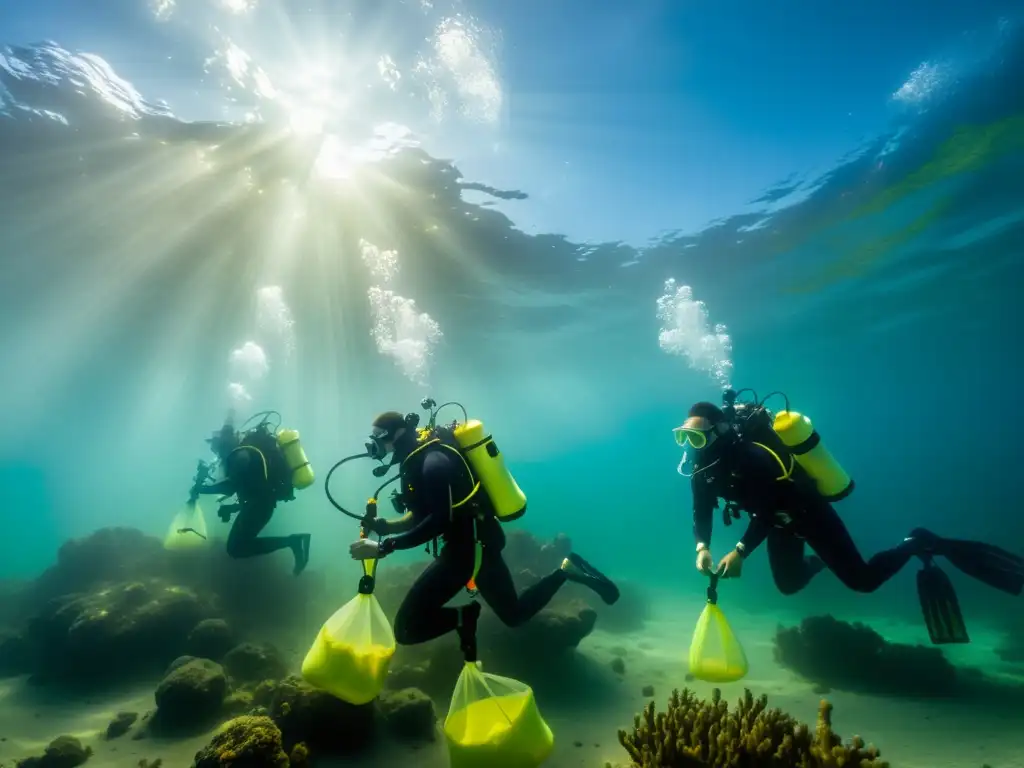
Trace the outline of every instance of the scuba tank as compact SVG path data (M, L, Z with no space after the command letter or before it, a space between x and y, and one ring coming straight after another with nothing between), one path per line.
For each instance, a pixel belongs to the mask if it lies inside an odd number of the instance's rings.
M479 491L483 492L495 517L502 523L515 521L526 513L527 499L506 465L503 454L480 420L468 418L468 412L458 403L446 403L439 407L432 398L424 398L420 406L431 412L427 427L420 430L420 445L406 459L412 458L416 453L432 445L439 444L444 448L455 451L464 462L474 490L456 506L466 503ZM463 409L463 423L454 422L449 425L438 425L436 421L438 412L447 405L456 405Z
M263 417L256 425L241 434L239 447L234 450L254 450L263 466L264 477L274 486L278 501L289 501L294 499L294 491L306 489L313 484L315 477L313 470L300 441L298 430L281 428L280 415L275 410L254 414L243 427L258 417ZM278 422L276 429L270 423L270 415L278 415Z
M761 400L753 390L727 390L723 394L723 411L741 439L759 443L780 457L792 457L813 481L819 494L829 502L842 500L854 491L854 481L826 447L809 417L791 409L788 397L783 392L773 392ZM771 396L780 395L785 400L785 409L774 415L764 404ZM737 401L742 392L749 392L754 396L751 402Z
M277 434L277 442L291 473L292 486L297 490L302 490L312 485L315 479L313 470L300 441L299 431L292 429L280 429Z

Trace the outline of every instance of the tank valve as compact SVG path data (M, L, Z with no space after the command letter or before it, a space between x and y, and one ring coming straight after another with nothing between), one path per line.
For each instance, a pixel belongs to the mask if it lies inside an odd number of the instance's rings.
M429 397L424 397L420 403L422 409L427 410L431 410L436 407L436 402L433 398Z
M735 405L738 395L738 394L733 388L726 388L723 392L722 399L724 411L728 420L732 422L735 418L736 410Z

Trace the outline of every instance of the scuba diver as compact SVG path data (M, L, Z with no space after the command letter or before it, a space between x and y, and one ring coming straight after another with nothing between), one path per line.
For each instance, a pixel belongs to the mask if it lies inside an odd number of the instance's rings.
M787 397L784 410L774 416L763 405L768 398L737 403L739 393L727 388L721 408L707 401L693 404L684 423L673 430L677 445L696 450L690 474L682 469L689 459L685 453L677 472L690 478L693 497L693 525L698 571L727 578L740 577L744 560L766 540L770 568L777 588L787 596L802 590L816 574L828 567L850 590L872 593L902 569L916 555L926 564L918 576L918 591L932 643L969 642L956 596L949 578L931 560L943 556L964 573L1008 594L1020 595L1024 586L1024 559L995 546L978 542L943 538L923 528L915 528L902 542L865 560L830 502L841 500L851 493L855 484L825 447L808 417L790 410ZM715 566L710 549L713 514L724 498L723 520L727 526L745 509L750 523L740 540ZM815 554L806 557L807 545Z
M225 498L235 495L238 503L221 505L217 513L224 522L229 522L233 513L238 515L229 533L226 546L227 554L233 558L246 558L264 555L289 548L294 556L294 575L300 574L308 564L311 534L303 533L280 537L259 537L260 533L270 521L278 502L295 500L294 491L312 485L313 474L295 430L271 430L267 417L277 412L269 411L255 415L264 417L255 427L243 432L235 431L231 417L207 441L223 467L225 479L214 484L205 485L206 472L199 473L192 491L194 496L216 494Z
M389 520L369 514L361 519L364 531L384 537L378 542L364 537L349 547L355 560L382 558L397 550L406 550L433 542L435 557L411 588L397 613L394 629L397 642L407 645L422 643L456 630L467 661L476 659L476 627L482 606L475 601L461 607L445 607L463 588L479 592L502 622L511 628L524 624L546 606L568 580L590 587L607 605L619 599L619 588L578 555L570 554L558 568L518 595L502 552L506 542L502 523L524 515L527 500L504 465L504 458L479 421L469 420L463 407L464 423L436 426L437 404L428 397L420 404L431 411L430 426L418 430L419 415L388 411L374 419L365 454L350 458L370 457L383 463L373 473L380 478L398 464L401 489L392 495L396 510L405 510L403 517ZM437 539L444 540L438 553Z

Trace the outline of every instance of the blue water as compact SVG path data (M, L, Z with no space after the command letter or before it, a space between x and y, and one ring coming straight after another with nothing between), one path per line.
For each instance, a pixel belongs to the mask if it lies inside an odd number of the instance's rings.
M1018 496L1021 254L1024 243L1024 30L1012 3L878 3L781 9L756 3L702 9L676 4L437 2L250 4L111 2L95 13L76 3L49 1L0 9L0 255L0 351L6 436L0 451L5 529L0 577L29 578L51 564L62 541L108 525L129 525L161 536L187 494L195 461L230 406L244 413L275 407L299 431L320 478L335 460L360 449L371 417L384 409L415 410L422 395L460 400L494 432L531 504L523 524L540 535L568 532L579 550L609 571L674 590L696 590L688 483L674 471L681 456L669 433L695 399L717 399L723 385L785 391L796 409L809 414L858 487L839 509L864 553L891 546L915 526L1014 546L1024 535ZM917 617L910 569L874 595L852 595L827 573L795 598L778 596L763 557L753 557L733 598L747 608ZM345 568L354 527L327 504L319 483L277 514L271 531L312 530L314 568ZM999 630L1022 629L1020 603L959 582L973 622ZM670 278L701 303L666 325L656 311ZM371 477L350 473L339 490L356 506L373 487ZM658 345L662 331L675 331L689 350L711 343L712 353L687 356ZM717 524L713 548L724 553L739 532Z

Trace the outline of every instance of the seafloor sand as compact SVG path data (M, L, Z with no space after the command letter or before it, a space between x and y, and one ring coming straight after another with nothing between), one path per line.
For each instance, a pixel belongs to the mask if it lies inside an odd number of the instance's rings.
M691 599L660 602L656 615L664 618L649 623L645 632L635 636L611 635L597 631L580 645L580 656L565 680L551 680L535 688L541 709L556 735L556 750L547 764L551 768L599 768L607 762L624 762L625 754L617 742L616 731L629 723L646 702L640 691L646 684L654 685L656 702L661 706L673 687L689 686L708 696L713 685L686 682L686 654L692 629L701 605ZM833 726L846 739L858 733L877 745L896 768L1024 768L1024 710L1004 711L963 703L897 700L834 692L828 696L835 706ZM152 686L106 698L75 699L44 694L13 679L0 686L0 765L12 766L15 758L40 752L56 735L73 734L96 750L88 768L136 768L142 758L162 758L165 768L188 768L196 751L210 739L208 733L180 741L132 740L129 735L107 743L101 735L115 712L123 710L144 712L152 708ZM772 639L778 618L793 624L800 618L752 616L726 609L728 618L745 646L751 670L747 680L721 687L731 702L748 686L755 694L768 693L769 703L813 724L820 698L812 687L772 661ZM426 768L444 768L447 764L443 737L434 744L414 751L387 744L372 754L321 765L357 765L367 768L398 768L414 764ZM991 648L977 631L973 645L957 650L956 662L991 665ZM914 642L920 640L920 627L881 626L872 623L890 639ZM627 668L622 678L611 671L610 662L619 655Z

